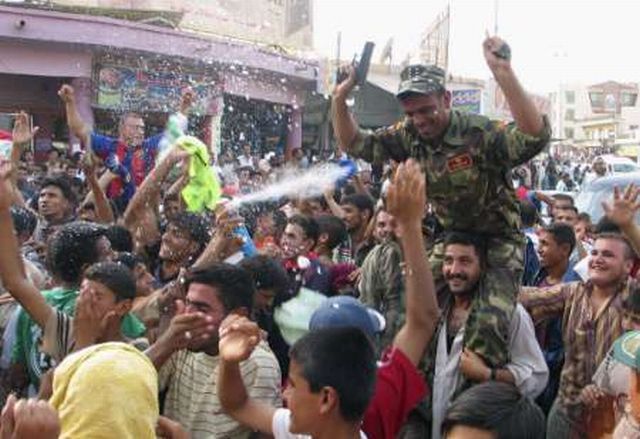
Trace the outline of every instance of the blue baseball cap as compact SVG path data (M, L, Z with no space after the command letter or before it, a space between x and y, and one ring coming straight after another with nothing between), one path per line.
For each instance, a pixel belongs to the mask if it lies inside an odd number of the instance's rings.
M360 329L371 338L385 330L385 318L378 312L365 306L356 299L350 296L337 296L326 299L313 314L309 322L309 330L340 327L356 327Z

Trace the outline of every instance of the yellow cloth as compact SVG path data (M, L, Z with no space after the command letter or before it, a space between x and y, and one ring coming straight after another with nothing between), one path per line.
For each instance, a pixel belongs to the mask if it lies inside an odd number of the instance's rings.
M145 355L126 343L109 342L92 346L67 356L63 362L55 369L53 385L53 394L49 402L59 413L61 425L61 438L99 438L138 439L155 438L155 427L159 413L158 400L157 373L153 365Z
M181 193L186 205L188 211L198 213L200 213L206 209L213 210L220 198L221 194L221 190L219 182L213 171L209 165L209 154L206 145L197 138L190 136L182 136L175 141L181 148L190 153L191 157L189 165L189 182L184 188Z

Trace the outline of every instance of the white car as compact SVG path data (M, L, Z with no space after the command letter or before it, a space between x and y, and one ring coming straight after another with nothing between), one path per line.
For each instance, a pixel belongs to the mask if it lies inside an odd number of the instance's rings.
M605 161L607 169L607 175L615 175L623 173L634 172L640 172L640 165L636 164L634 161L627 157L622 157L611 155L605 155L598 157ZM591 166L593 167L593 162Z

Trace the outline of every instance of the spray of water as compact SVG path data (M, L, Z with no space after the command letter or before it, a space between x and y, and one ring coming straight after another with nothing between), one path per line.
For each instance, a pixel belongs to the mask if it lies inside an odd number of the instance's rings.
M315 197L323 194L328 189L334 186L336 182L348 176L349 170L336 164L329 163L315 166L305 171L290 171L284 174L280 180L257 191L234 199L228 204L233 208L237 208L242 205L279 199L283 197L298 198L306 198Z

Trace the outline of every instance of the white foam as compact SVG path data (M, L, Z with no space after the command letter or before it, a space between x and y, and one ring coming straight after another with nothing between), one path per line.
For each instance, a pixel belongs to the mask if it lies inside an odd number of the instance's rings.
M279 199L283 197L298 198L308 198L322 195L326 190L332 188L337 181L348 176L350 170L333 163L329 163L315 166L305 171L292 171L286 172L280 180L257 191L234 199L228 204L233 208L237 208L242 205Z

